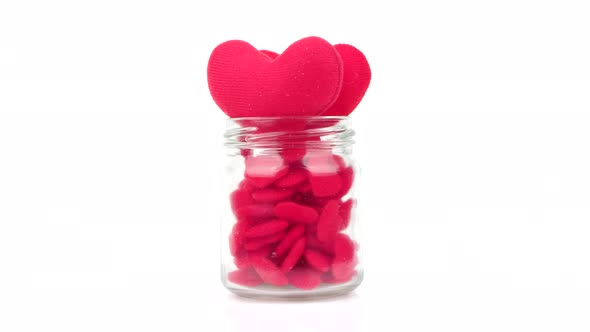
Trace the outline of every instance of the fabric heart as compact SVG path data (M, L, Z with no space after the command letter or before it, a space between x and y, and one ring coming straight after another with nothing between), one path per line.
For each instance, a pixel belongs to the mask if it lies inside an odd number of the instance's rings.
M278 53L268 50L260 50L260 52L264 54L274 60L275 59L278 57Z
M370 67L366 58L359 50L352 46L347 44L336 44L334 46L338 52L343 62L343 84L338 98L332 106L321 114L324 116L348 116L357 107L367 90L371 79L371 72ZM279 54L268 50L261 50L260 51L274 60Z
M217 105L230 117L305 116L318 115L329 109L339 96L343 79L343 67L341 58L335 47L319 37L308 37L294 43L274 59L245 42L237 40L225 42L216 47L210 56L207 73L210 92Z
M347 116L357 107L363 97L369 86L371 78L371 71L368 62L363 53L351 45L343 44L334 45L342 60L344 69L344 74L342 87L338 98L332 106L321 114L324 116Z

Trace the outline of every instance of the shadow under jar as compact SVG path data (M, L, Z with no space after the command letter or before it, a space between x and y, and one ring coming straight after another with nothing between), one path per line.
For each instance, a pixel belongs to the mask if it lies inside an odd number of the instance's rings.
M355 180L358 169L352 153L353 133L349 117L316 117L244 118L229 119L225 136L228 159L225 178L226 184L223 201L222 234L222 282L229 290L241 296L282 299L306 299L333 296L350 292L361 283L363 274L361 266L356 213Z

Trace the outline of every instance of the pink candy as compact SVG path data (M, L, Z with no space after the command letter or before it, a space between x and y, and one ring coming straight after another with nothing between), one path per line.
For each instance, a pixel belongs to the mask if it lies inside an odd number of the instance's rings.
M318 217L318 213L314 208L298 204L291 202L283 202L276 205L274 209L274 212L277 217L289 220L293 222L312 223L316 221Z
M280 232L288 228L289 224L287 221L278 219L280 220L275 220L268 222L261 223L251 227L247 230L244 233L246 237L261 237L266 236Z
M257 155L249 154L245 156L246 165L245 178L230 196L231 207L237 219L229 238L230 252L234 257L234 262L238 270L228 273L229 282L249 287L255 287L261 284L267 284L279 287L290 285L305 290L311 290L324 283L344 283L350 281L356 274L357 259L355 245L348 235L342 232L347 231L354 202L352 198L344 199L352 187L354 176L353 168L346 165L342 157L326 152L306 154L305 149L286 149L279 155Z
M268 189L263 189L255 191L251 195L255 201L261 202L265 202L269 203L282 201L285 200L294 194L295 191L290 189L277 189L272 188Z
M245 240L244 247L247 250L256 250L265 247L266 245L278 242L285 236L285 235L284 231L283 233L278 233L263 237L259 237L254 239L250 239L246 241Z
M247 205L237 208L235 213L238 218L269 218L274 216L273 206L269 205L257 205L251 204L253 205Z
M281 179L276 182L275 185L280 188L288 188L295 187L304 182L307 178L307 174L305 170L303 169L295 169Z
M285 274L272 262L268 259L264 257L260 256L254 256L251 258L251 262L254 269L263 281L269 284L277 286L284 286L288 284L288 280Z
M286 273L291 270L302 256L305 249L305 238L301 238L295 242L288 254L283 261L281 265L281 270Z
M311 249L307 249L304 254L305 259L308 264L313 268L319 271L324 272L329 271L330 269L332 258L327 255L323 254L317 250Z
M311 290L317 287L321 284L322 280L322 273L311 269L300 267L302 268L295 268L287 274L288 278L290 284L298 288L305 290Z
M265 187L287 174L289 170L288 166L286 165L281 157L277 155L262 155L258 156L245 156L246 170L245 175L252 185L260 188Z
M352 274L354 270L354 266L356 265L354 244L351 239L347 236L343 234L338 234L338 235L334 242L334 256L332 264L332 274L335 279L346 279Z
M317 238L322 242L327 243L332 242L339 231L342 224L342 219L340 215L340 202L337 200L331 200L324 206L320 215L318 224L317 229Z
M299 238L303 236L305 232L305 227L302 225L294 225L287 233L280 243L279 243L275 249L275 254L279 257L283 256Z
M340 215L342 219L342 223L340 227L340 230L345 229L348 227L350 221L351 215L351 211L353 206L353 202L352 199L348 199L347 201L343 202L340 208Z
M244 285L252 287L257 286L263 283L263 281L256 272L252 269L244 269L240 270L233 271L228 274L228 280L235 283Z

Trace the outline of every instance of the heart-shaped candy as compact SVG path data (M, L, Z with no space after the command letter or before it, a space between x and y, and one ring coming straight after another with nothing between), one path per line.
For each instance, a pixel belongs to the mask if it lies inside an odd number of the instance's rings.
M207 73L210 92L217 105L230 117L307 116L322 114L332 106L340 94L343 78L343 68L342 61L335 47L319 37L307 37L294 43L274 59L258 50L247 42L236 40L225 42L217 46L210 56Z

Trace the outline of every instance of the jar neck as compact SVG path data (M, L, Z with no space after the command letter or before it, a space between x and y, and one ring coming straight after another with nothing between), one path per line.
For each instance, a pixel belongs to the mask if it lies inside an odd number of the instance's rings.
M345 150L350 149L353 143L354 132L351 127L351 121L350 117L326 116L310 116L308 117L265 117L235 118L227 120L227 129L225 135L225 146L231 149L269 149L302 148L318 150Z

